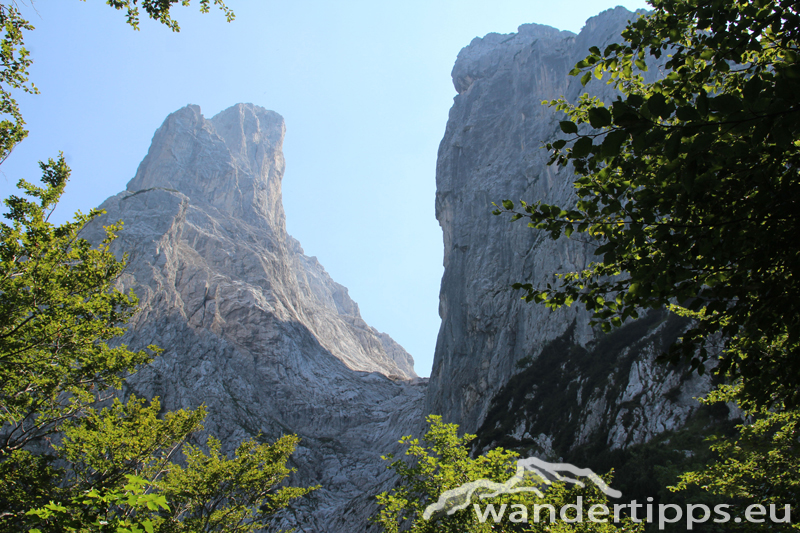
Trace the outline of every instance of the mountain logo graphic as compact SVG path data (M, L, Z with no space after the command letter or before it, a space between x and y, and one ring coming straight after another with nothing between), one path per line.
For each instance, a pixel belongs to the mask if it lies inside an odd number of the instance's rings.
M495 482L487 479L482 479L464 484L454 489L448 490L441 494L437 502L427 506L422 517L428 521L435 513L444 512L450 515L469 506L473 496L483 499L488 499L504 494L531 492L540 498L545 497L540 487L551 483L551 479L575 484L583 488L586 483L576 478L583 477L593 482L605 495L614 498L620 498L622 493L610 487L590 469L577 467L568 463L550 463L531 456L531 458L517 460L515 475L502 483ZM526 480L534 476L541 480L538 486L518 486ZM563 474L571 474L574 478Z

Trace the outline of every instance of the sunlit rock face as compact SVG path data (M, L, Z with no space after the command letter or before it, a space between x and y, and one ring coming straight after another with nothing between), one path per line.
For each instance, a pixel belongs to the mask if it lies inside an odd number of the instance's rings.
M228 451L242 440L259 435L269 439L293 432L303 439L292 461L298 470L293 483L324 486L303 501L294 515L285 515L283 526L297 525L305 531L360 531L373 506L369 498L387 478L386 466L379 456L395 449L397 442L421 418L425 381L415 377L412 357L388 336L366 325L346 288L333 281L315 257L305 256L299 243L286 233L280 188L285 166L281 148L286 126L280 114L249 104L238 104L207 120L196 106L188 106L170 115L156 133L149 151L126 190L102 203L107 213L86 232L94 240L100 237L100 224L123 219L125 225L114 245L115 252L128 254L128 266L119 283L139 295L140 309L123 341L136 349L154 343L166 351L127 381L128 392L147 397L159 396L166 410L207 406L206 431L220 438Z
M441 325L424 411L443 415L447 421L460 423L465 431L496 435L484 443L524 444L543 453L552 452L553 435L548 433L542 416L523 412L523 404L534 410L545 400L538 396L535 405L528 402L536 395L537 360L544 349L556 341L563 342L564 350L547 358L560 357L569 376L552 375L564 388L548 392L548 409L558 409L570 422L571 434L559 437L560 452L598 437L610 447L623 447L682 424L698 405L689 394L677 393L664 397L662 393L679 386L696 394L708 387L707 379L683 376L672 368L653 362L665 343L664 324L653 322L653 329L639 331L641 337L629 339L637 351L631 360L631 347L622 346L604 359L605 367L598 368L591 357L578 364L568 346L591 352L599 340L590 327L588 312L576 306L555 311L520 300L520 293L509 288L514 282L529 281L542 286L554 281L556 273L580 269L593 259L592 249L567 238L555 241L519 222L492 215L493 205L506 199L574 206L573 172L546 165L549 155L542 145L563 136L558 126L564 115L541 103L564 96L573 103L584 90L579 78L567 74L594 44L602 49L618 39L628 20L639 16L619 7L589 19L579 35L539 25L522 25L516 34L492 34L476 39L461 51L451 74L457 92L439 151L437 167L436 214L443 232L445 269L440 294ZM515 403L504 386L522 370L516 364L522 360L532 360L527 382L513 382L522 399ZM596 79L586 87L607 102L614 97L614 89ZM493 401L502 390L506 403ZM490 409L494 410L489 425L485 426Z

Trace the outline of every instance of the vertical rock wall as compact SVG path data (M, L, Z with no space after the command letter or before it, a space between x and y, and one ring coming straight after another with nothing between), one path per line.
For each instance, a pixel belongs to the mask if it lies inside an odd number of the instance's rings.
M664 342L653 329L639 332L648 338L636 359L624 345L605 359L607 367L596 367L588 357L577 363L577 350L591 353L599 340L588 325L589 314L577 306L553 312L544 306L524 303L509 286L525 279L544 286L556 273L580 269L593 259L592 248L564 238L555 242L523 223L492 215L492 203L508 199L569 205L574 202L571 171L546 166L548 155L542 144L560 137L559 122L564 116L541 103L563 96L573 102L585 88L568 73L593 44L601 48L618 39L628 20L638 16L618 6L588 20L579 36L541 25L522 25L516 34L492 34L476 39L461 51L451 74L457 94L438 153L436 215L443 231L445 268L440 295L441 327L424 411L439 414L470 432L518 434L514 442L540 443L539 451L551 448L553 436L546 431L545 418L524 414L521 401L492 402L517 373L519 360L533 360L525 381L515 380L515 391L531 400L545 371L540 355L549 346L548 365L559 360L563 373L549 376L563 385L527 407L539 409L545 403L571 421L573 433L561 437L562 450L585 442L593 431L601 431L609 447L643 441L667 427L680 426L697 405L691 398L677 395L670 402L659 395L679 381L689 389L707 386L672 369L653 363ZM615 96L611 87L595 80L587 88L607 101ZM622 422L619 409L624 402L631 414ZM491 408L491 424L482 428ZM559 340L560 351L553 353L553 343ZM605 374L599 382L592 375Z

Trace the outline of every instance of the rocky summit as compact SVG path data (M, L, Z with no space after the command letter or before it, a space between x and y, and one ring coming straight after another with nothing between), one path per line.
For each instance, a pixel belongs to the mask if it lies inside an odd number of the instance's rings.
M451 75L457 92L439 150L436 174L436 212L444 237L444 267L439 310L442 319L424 412L440 414L448 421L458 422L465 431L480 433L482 447L497 444L530 449L532 453L560 456L573 447L593 441L608 449L644 442L661 432L682 426L699 405L693 398L709 387L708 379L686 374L684 369L654 363L657 355L676 338L682 325L673 317L655 313L641 324L627 326L612 336L603 336L589 327L589 314L580 306L555 310L523 301L511 285L525 280L541 286L554 281L557 273L583 269L594 257L592 249L574 239L550 240L544 233L531 230L524 221L510 223L509 217L493 216L493 204L505 200L574 205L573 172L546 165L549 155L543 145L562 137L558 123L566 117L541 102L563 97L574 103L585 90L609 102L616 90L596 79L584 89L579 78L567 74L592 46L604 47L619 40L627 21L639 16L618 6L588 20L579 35L536 24L522 25L516 34L491 34L475 39L460 52Z
M323 485L283 517L282 527L296 526L301 531L361 531L375 501L363 496L376 494L389 473L379 455L395 450L399 438L421 419L425 381L416 377L411 356L388 336L366 325L346 288L333 281L315 257L305 256L299 243L286 233L280 187L285 165L281 147L286 129L281 115L250 104L238 104L207 120L197 106L187 106L170 115L154 135L151 147L127 189L101 204L106 213L86 230L89 237L99 239L102 224L123 219L125 227L113 245L116 252L128 254L128 266L119 283L139 295L140 309L123 341L134 349L155 343L165 352L127 381L128 393L160 398L165 409L208 407L205 430L221 439L228 452L242 440L260 435L270 439L293 432L302 439L292 461L297 470L293 484Z

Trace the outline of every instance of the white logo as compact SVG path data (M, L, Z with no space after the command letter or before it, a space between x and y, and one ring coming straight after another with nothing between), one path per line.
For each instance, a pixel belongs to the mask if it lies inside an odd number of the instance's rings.
M502 494L508 494L526 492L532 492L541 499L545 496L539 488L542 484L551 484L551 479L575 484L583 488L585 484L577 479L562 475L561 471L577 476L588 478L606 495L617 499L622 496L621 492L611 488L598 476L591 470L587 468L582 469L567 463L549 463L534 457L517 460L516 474L503 483L494 482L487 479L482 479L464 484L457 488L446 491L441 494L437 502L428 506L423 513L423 518L427 520L436 512L443 511L450 515L469 506L472 498L475 494L481 499L493 498ZM537 476L541 482L538 486L516 486L525 481L525 477Z

